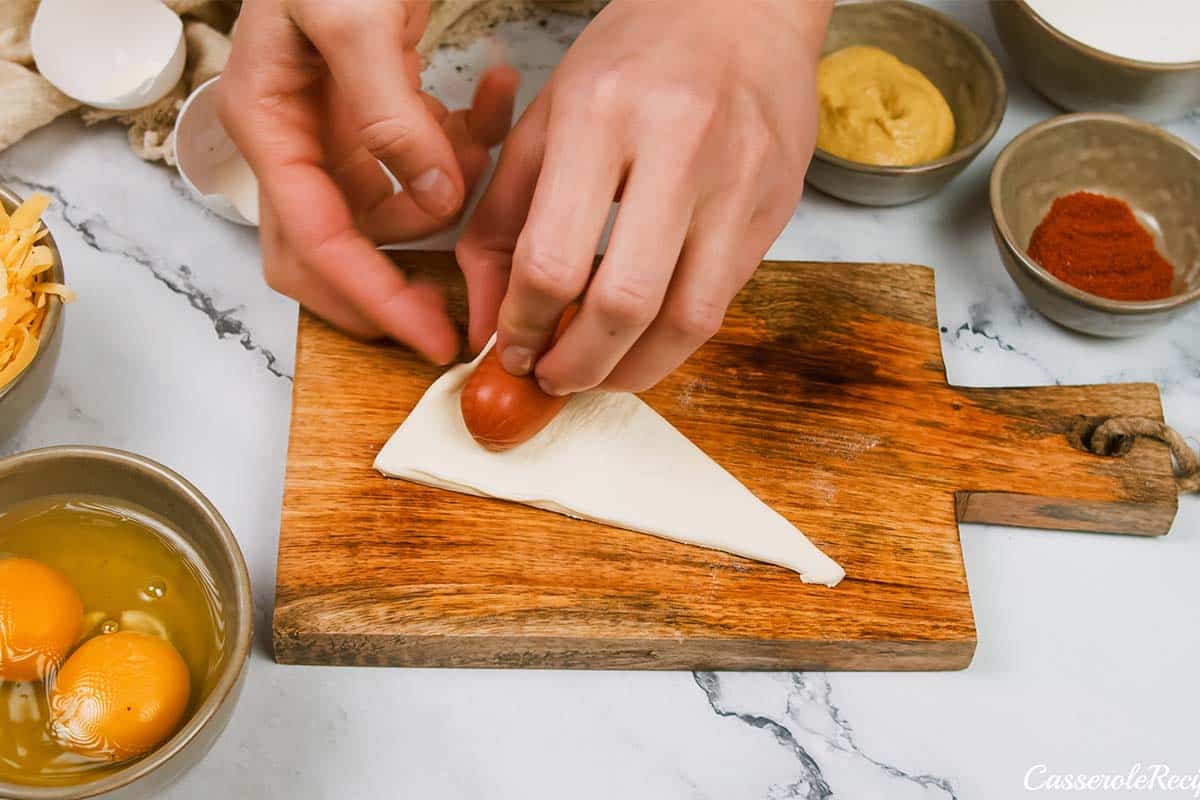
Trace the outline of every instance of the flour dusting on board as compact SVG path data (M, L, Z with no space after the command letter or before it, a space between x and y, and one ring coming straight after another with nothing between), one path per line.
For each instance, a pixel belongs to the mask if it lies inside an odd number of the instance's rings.
M693 394L698 392L702 394L708 390L708 381L702 378L695 378L691 380L681 389L676 398L676 403L679 408L684 409L690 408L692 403Z

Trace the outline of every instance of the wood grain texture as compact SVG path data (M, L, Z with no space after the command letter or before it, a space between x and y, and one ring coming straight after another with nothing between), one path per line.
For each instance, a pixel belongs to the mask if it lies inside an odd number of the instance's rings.
M370 467L376 453L440 372L399 347L356 343L302 313L279 554L274 632L276 658L281 662L429 666L720 669L952 669L967 666L975 648L975 631L956 520L1139 534L1164 534L1175 514L1176 492L1165 446L1141 441L1123 458L1094 457L1079 445L1093 425L1112 414L1162 417L1153 385L987 389L948 387L940 352L932 271L915 266L767 262L734 303L719 335L644 399L842 565L848 577L835 589L803 584L790 570L528 508L382 478ZM465 319L461 286L450 254L403 253L402 265L448 286L452 313Z

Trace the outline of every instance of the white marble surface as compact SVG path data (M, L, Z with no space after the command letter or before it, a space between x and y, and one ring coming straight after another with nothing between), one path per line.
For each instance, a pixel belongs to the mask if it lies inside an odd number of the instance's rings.
M969 670L942 674L734 674L460 671L286 667L272 663L267 646L292 372L296 306L262 284L254 235L201 211L172 172L134 159L117 128L88 129L64 120L0 156L0 178L23 190L43 188L56 198L48 217L81 300L71 308L62 361L49 399L7 452L70 441L110 445L146 454L183 472L216 502L238 534L252 571L259 635L243 697L232 723L209 757L168 794L174 800L217 797L772 798L1010 798L1020 794L1027 769L1041 763L1053 772L1123 772L1140 762L1194 773L1200 700L1194 676L1200 657L1200 501L1185 498L1171 535L1156 540L965 526L962 535L978 627L979 649ZM1005 123L992 145L947 191L924 203L887 211L850 207L811 191L770 254L776 258L916 262L936 268L945 355L952 382L977 386L1151 380L1161 387L1168 421L1196 441L1200 434L1200 308L1137 342L1096 341L1069 334L1031 312L1000 266L988 229L985 180L998 149L1017 132L1054 111L1010 74L1011 99ZM529 78L523 98L543 79L574 24L554 19L548 27L510 25L499 33ZM430 78L451 101L464 100L486 47L444 57ZM983 3L961 1L946 7L986 38L1003 59ZM1200 116L1170 126L1171 131L1200 144Z

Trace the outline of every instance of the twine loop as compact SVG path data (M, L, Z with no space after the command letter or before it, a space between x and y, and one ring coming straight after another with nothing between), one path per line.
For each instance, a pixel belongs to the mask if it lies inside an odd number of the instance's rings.
M1143 417L1123 417L1110 417L1094 429L1087 443L1088 449L1095 454L1105 456L1120 455L1127 452L1137 438L1149 438L1165 443L1169 449L1175 462L1175 476L1180 492L1200 492L1200 457L1188 444L1182 435L1161 421Z

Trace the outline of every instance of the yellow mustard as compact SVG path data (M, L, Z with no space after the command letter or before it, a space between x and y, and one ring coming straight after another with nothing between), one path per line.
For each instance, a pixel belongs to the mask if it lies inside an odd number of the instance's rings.
M953 146L955 133L954 117L943 95L919 70L905 64L888 52L869 46L851 46L827 55L820 61L817 78L820 106L817 146L827 152L845 159L873 165L906 166L932 161L948 153Z

